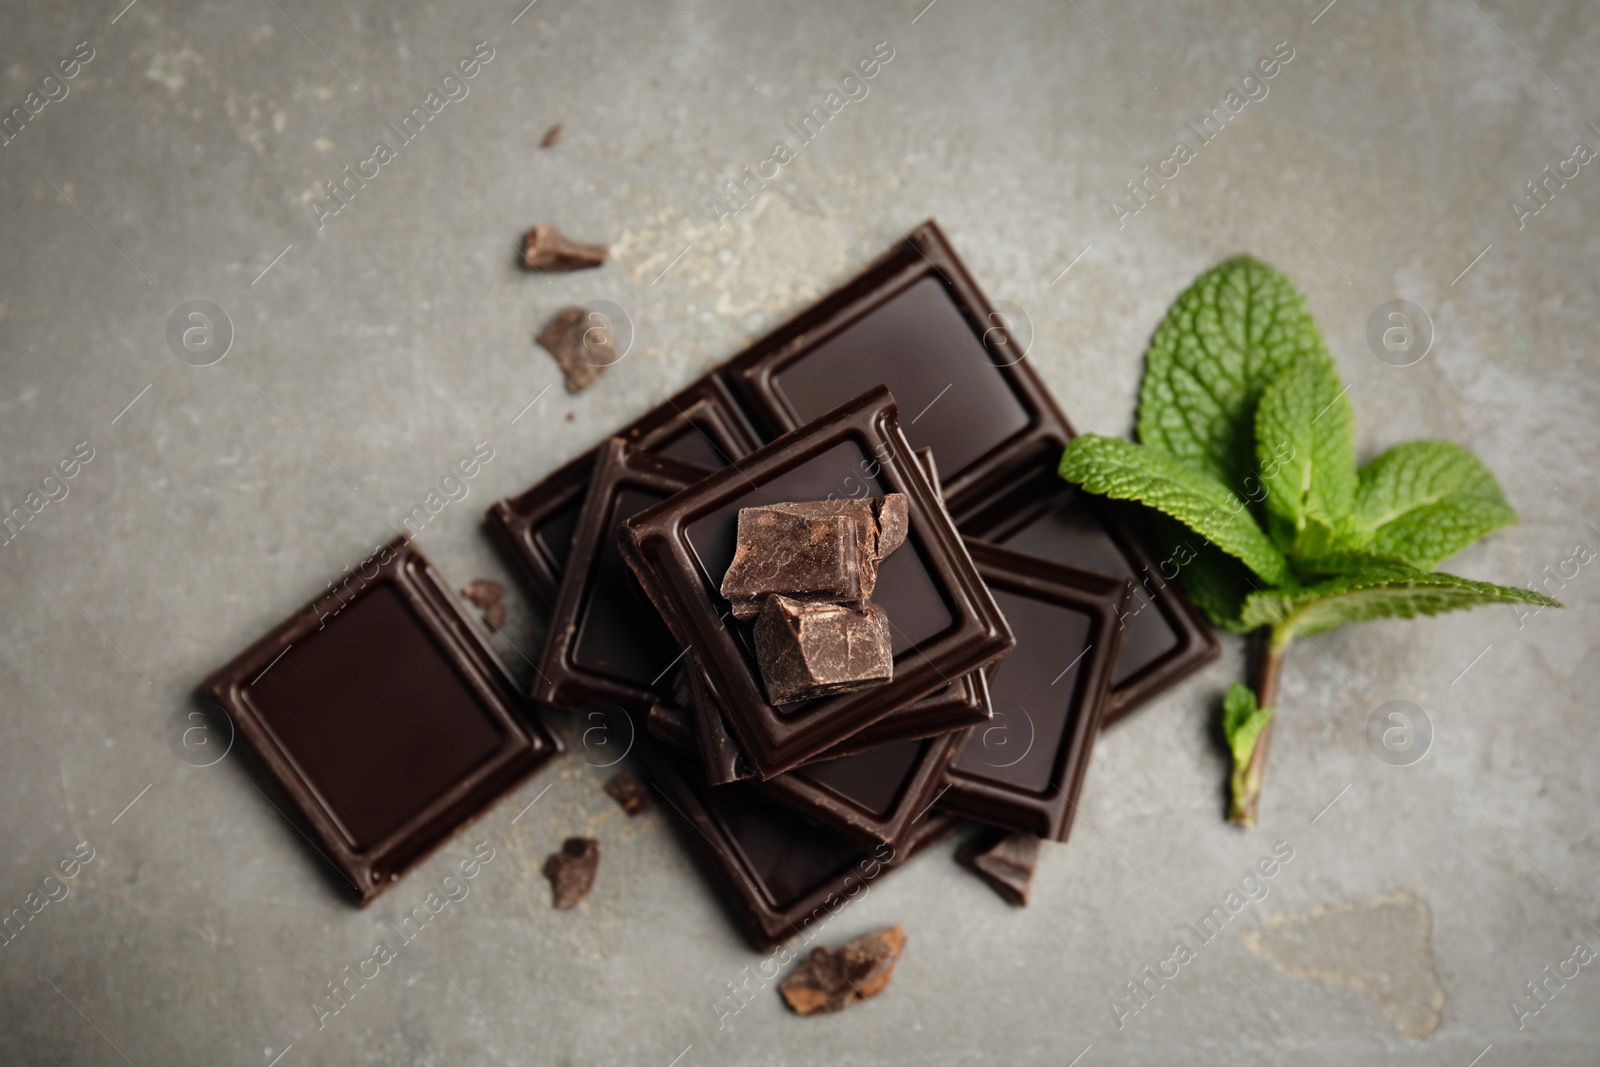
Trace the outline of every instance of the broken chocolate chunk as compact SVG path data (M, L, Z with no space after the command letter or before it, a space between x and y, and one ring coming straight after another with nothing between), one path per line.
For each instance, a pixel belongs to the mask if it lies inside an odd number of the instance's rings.
M894 492L881 498L780 503L739 510L735 554L719 589L730 602L734 617L749 618L759 613L763 596L776 593L795 599L857 604L866 601L874 591L879 563L903 543L908 525L905 495Z
M768 596L754 625L755 652L770 703L776 705L867 688L893 680L892 646L886 613L881 606L869 602L859 609L841 605L798 601L779 595Z
M647 810L651 805L651 799L648 788L642 779L632 772L624 771L611 778L605 785L605 790L623 809L630 816L636 816Z
M1039 852L1039 838L1031 833L1002 833L985 833L962 845L956 852L956 860L976 873L1009 903L1024 908L1028 903L1032 879Z
M489 579L476 579L461 589L462 595L480 611L491 628L498 631L503 625L506 617L506 610L502 600L506 588L499 582Z
M548 128L539 143L541 149L553 147L560 141L563 135L563 123L557 122Z
M537 338L538 343L551 353L561 367L568 393L577 393L586 387L620 358L613 334L601 315L574 305L565 308L553 318Z
M779 992L791 1009L800 1015L836 1012L858 1001L875 996L887 987L906 940L906 931L896 925L850 941L836 952L820 947L813 949L806 961L779 984Z
M577 242L565 236L554 226L541 223L531 228L526 232L523 253L523 267L534 270L569 271L598 267L603 264L610 252L606 245Z
M593 839L574 837L565 839L561 852L550 854L545 863L542 873L552 884L554 907L562 910L574 908L588 893L593 885L600 857L600 843Z

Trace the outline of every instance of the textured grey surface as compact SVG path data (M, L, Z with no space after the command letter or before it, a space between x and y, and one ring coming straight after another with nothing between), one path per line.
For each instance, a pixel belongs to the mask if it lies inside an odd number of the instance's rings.
M1072 842L1046 850L1031 908L1013 911L937 849L832 920L830 942L900 921L910 944L888 993L837 1018L794 1019L769 988L718 1029L726 984L756 963L659 813L630 822L601 791L603 754L578 745L364 912L347 905L235 756L199 769L175 759L166 736L200 678L362 556L482 439L496 458L418 538L452 581L497 575L513 587L510 635L531 655L540 633L481 525L482 507L534 480L853 272L924 217L937 216L990 295L1023 309L1034 336L1032 359L1082 428L1128 428L1145 342L1166 305L1199 270L1249 250L1297 277L1352 388L1363 458L1397 440L1440 435L1477 449L1505 485L1524 522L1463 554L1454 569L1521 585L1600 541L1595 488L1596 174L1587 165L1520 229L1507 198L1599 134L1600 25L1580 2L1049 4L578 3L348 4L116 2L4 6L0 84L8 111L82 40L95 57L0 155L0 500L9 512L81 441L95 457L0 555L0 905L19 908L82 840L95 859L0 952L0 1061L10 1064L613 1063L1242 1063L1593 1063L1600 975L1585 966L1520 1031L1509 1001L1599 933L1595 568L1568 566L1567 609L1520 622L1510 610L1348 629L1291 651L1260 829L1241 834L1220 819L1224 763L1207 726L1242 649L1103 738ZM632 356L578 399L554 389L516 419L557 373L530 338L562 304L599 298L626 308L636 334ZM311 1002L482 840L497 851L471 888L321 1029ZM721 227L706 199L771 146L881 41L894 57L749 207ZM1110 203L1283 40L1295 51L1270 88L1121 228ZM1119 1028L1111 1001L1281 840L1295 855L1218 937ZM482 40L495 50L481 74L319 231L309 205ZM606 269L544 281L516 270L507 238L538 219L616 249ZM565 834L597 835L606 849L595 893L576 912L552 912L538 866ZM1428 309L1438 336L1425 360L1402 369L1377 361L1364 340L1371 311L1397 297ZM190 298L225 307L237 334L226 359L203 369L178 361L164 340L168 313ZM1436 739L1416 766L1388 767L1367 748L1366 719L1391 698L1425 708ZM1395 959L1389 982L1325 942L1354 928ZM1447 995L1436 1031L1412 1038L1430 1016L1430 970ZM1421 900L1400 938L1383 899ZM1275 916L1294 937L1246 939ZM567 135L554 150L534 146L558 119Z

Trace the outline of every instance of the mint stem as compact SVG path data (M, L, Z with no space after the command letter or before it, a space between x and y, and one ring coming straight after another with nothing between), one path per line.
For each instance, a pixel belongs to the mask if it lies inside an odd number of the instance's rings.
M1242 826L1252 827L1256 824L1263 775L1274 724L1270 719L1255 740L1248 763L1242 770L1236 770L1232 782L1232 803L1229 819ZM1275 628L1263 635L1256 688L1257 706L1262 707L1275 707L1284 654L1293 634L1286 629Z

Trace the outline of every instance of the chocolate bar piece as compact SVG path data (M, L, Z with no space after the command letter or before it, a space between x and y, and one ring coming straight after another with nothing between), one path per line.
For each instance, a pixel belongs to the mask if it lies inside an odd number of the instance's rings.
M571 837L565 840L561 851L548 856L542 872L552 885L553 905L557 910L567 910L576 907L592 889L600 859L600 843L590 838Z
M598 267L604 263L609 253L608 246L574 241L552 225L540 223L526 231L523 252L523 267L532 270L569 271Z
M1111 701L1102 724L1113 723L1219 657L1220 646L1203 618L1178 590L1176 566L1158 561L1128 530L1140 517L1135 509L1090 496L1058 477L1053 460L1018 475L1004 493L962 520L962 532L1008 548L1108 576L1135 579L1133 595L1121 621L1125 636L1113 676Z
M1029 363L1007 320L991 308L936 224L929 221L861 275L760 340L731 362L726 374L756 412L766 433L775 434L798 428L871 388L884 384L893 392L906 418L905 434L913 447L933 446L945 475L944 490L952 512L961 515L971 499L1031 457L1057 457L1073 433Z
M888 618L881 605L869 602L858 609L841 605L795 601L780 595L768 596L753 627L755 652L769 703L779 705L852 692L883 684L894 678Z
M623 555L682 647L690 647L756 774L766 779L795 767L893 712L1002 657L1014 643L1004 618L973 566L934 490L899 429L897 406L881 386L802 430L785 436L624 524ZM909 533L905 544L884 562L873 599L885 609L894 647L894 681L873 688L779 708L767 701L749 644L748 623L728 619L729 607L716 590L732 556L738 511L744 507L851 492L870 497L901 491L907 498Z
M888 986L906 940L906 931L899 924L852 940L835 952L821 946L813 948L805 963L783 979L779 986L780 994L794 1013L802 1016L840 1011L852 1004L877 995Z
M972 734L947 773L949 788L939 800L942 808L1003 828L1032 833L1050 840L1066 840L1096 734L1108 699L1112 671L1124 633L1117 623L1130 595L1130 582L1071 568L976 541L968 541L970 555L1014 629L1017 646L990 678L994 723Z
M944 771L968 735L964 729L931 738L893 741L856 753L815 762L764 782L748 782L750 790L771 798L800 814L856 840L868 843L884 842L899 847L911 839L920 820L944 791ZM694 728L681 710L659 704L652 707L645 722L649 735L682 756L696 753Z
M922 850L955 832L957 821L934 810L918 821L907 845L899 850L883 844L868 850L785 809L761 794L753 782L714 787L699 784L694 768L681 769L675 758L643 742L638 748L664 806L681 824L681 837L694 849L758 950L766 950L803 934L809 940L837 909Z
M414 546L399 538L347 573L337 588L280 624L204 683L204 693L230 716L237 735L313 846L334 867L360 902L365 905L473 817L556 754L561 745L523 706L513 682L449 586Z
M671 697L671 671L683 652L642 591L619 551L617 534L625 519L665 500L702 477L704 471L666 456L640 451L615 438L603 445L577 527L532 692L536 700L567 710L582 710L591 703L615 705L630 715L644 716L652 702Z
M549 609L555 602L594 465L600 453L599 445L575 457L519 496L498 501L487 510L488 524L499 533L512 558L529 583L533 602ZM760 443L745 413L718 379L706 375L618 431L617 436L635 447L672 457L707 472L721 468L747 454Z
M553 317L535 340L554 357L563 373L567 393L575 394L587 387L620 358L612 332L601 317L575 305L569 305Z
M1040 848L1039 838L1033 834L988 830L956 849L955 859L978 875L1000 896L1013 906L1024 907L1028 904L1033 876Z
M760 611L766 594L781 594L792 599L859 605L872 595L880 562L904 541L907 523L906 501L902 493L868 501L843 499L784 503L741 509L738 516L735 553L719 589L738 619L752 618Z

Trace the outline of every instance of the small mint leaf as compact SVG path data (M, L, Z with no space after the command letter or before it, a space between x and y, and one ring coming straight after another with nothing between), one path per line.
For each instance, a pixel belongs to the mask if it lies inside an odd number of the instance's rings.
M1494 477L1475 455L1454 443L1443 441L1417 441L1394 446L1361 468L1356 508L1373 550L1402 557L1418 568L1427 570L1488 533L1516 524L1516 514L1506 501Z
M1264 390L1255 416L1255 439L1259 475L1265 490L1269 531L1280 548L1291 556L1328 551L1340 538L1340 525L1355 509L1358 482L1355 455L1353 409L1331 358L1309 354L1282 372Z
M1258 707L1254 691L1239 682L1232 682L1226 692L1223 707L1223 730L1237 769L1242 769L1249 763L1257 737L1275 713L1272 707Z
M1337 575L1295 591L1271 590L1250 595L1240 618L1248 626L1287 627L1291 636L1312 636L1348 623L1389 617L1408 618L1492 604L1517 602L1548 606L1561 606L1553 599L1533 591L1480 582L1440 572L1425 571L1403 564L1374 564L1360 571Z
M1291 578L1285 557L1256 524L1247 506L1223 484L1178 460L1132 442L1090 434L1077 437L1069 443L1062 456L1059 469L1062 478L1082 486L1086 491L1115 499L1136 500L1185 524L1224 552L1236 557L1270 585L1280 585Z
M1243 257L1228 260L1199 277L1174 304L1152 337L1141 386L1137 432L1142 443L1193 465L1238 492L1254 469L1255 408L1263 390L1279 373L1307 357L1326 359L1326 348L1303 297L1287 277L1254 259Z

